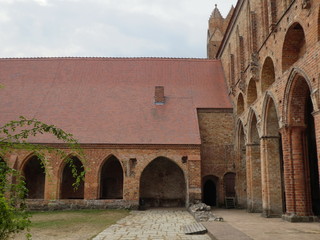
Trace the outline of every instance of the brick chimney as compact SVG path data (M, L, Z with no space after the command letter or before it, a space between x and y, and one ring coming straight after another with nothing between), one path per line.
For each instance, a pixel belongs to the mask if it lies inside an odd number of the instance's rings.
M158 105L163 105L165 103L164 88L163 86L156 86L155 89L155 97L154 95L155 100L155 104Z

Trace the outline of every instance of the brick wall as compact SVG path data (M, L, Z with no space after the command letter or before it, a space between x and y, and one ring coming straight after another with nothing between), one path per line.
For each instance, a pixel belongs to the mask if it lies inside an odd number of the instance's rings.
M221 109L208 109L204 110L198 110L198 115L202 145L201 143L201 175L203 179L212 176L216 177L218 186L216 186L218 199L218 204L224 204L225 189L223 181L224 175L228 172L233 172L235 163L234 154L234 131L232 110L228 109L227 110Z
M298 144L292 135L297 136L294 131L288 130L287 126L295 127L292 120L300 121L300 126L305 124L303 115L309 114L306 109L306 99L311 96L315 117L319 111L320 57L320 46L319 42L320 26L320 3L316 1L265 1L256 0L252 1L239 1L229 27L224 40L217 55L221 59L225 72L226 79L233 105L237 106L238 96L242 93L244 100L244 112L238 111L235 117L235 122L243 122L246 144L248 144L248 128L251 124L249 115L252 110L256 113L257 117L259 135L261 139L260 145L262 169L261 173L263 208L270 216L274 213L283 214L287 220L310 220L314 214L310 201L311 195L308 184L299 183L292 180L298 177L294 170L300 163L304 165L303 176L299 176L306 182L317 181L311 178L307 167L308 161L307 151L297 149L298 145L306 147L306 135L300 135L303 141ZM274 105L277 125L276 139L279 139L279 134L281 130L282 141L267 139L268 132L274 132L274 119L268 112L268 104L271 100ZM316 141L318 152L318 166L319 162L320 145L319 130L320 125L318 116L315 120ZM251 79L256 79L256 89L257 99L252 101L252 88L248 88ZM235 56L235 73L230 73L230 54ZM280 189L282 183L286 197L280 192L271 188L276 184ZM247 175L248 186L255 186L253 176ZM247 154L247 160L254 157L255 151L250 150ZM301 155L298 161L291 153L296 151ZM278 160L275 168L271 160L275 155ZM244 49L246 60L241 60L242 56L240 47ZM250 47L253 38L257 51L253 52L254 47ZM285 180L278 178L273 173L284 175ZM243 46L239 46L239 36L243 37ZM282 154L284 162L283 171L280 163ZM249 19L254 20L254 24L248 24ZM305 189L303 193L299 192L301 188ZM235 80L229 78L233 75L235 76ZM255 32L251 27L256 25ZM297 216L290 218L285 216ZM302 87L294 88L298 85Z
M49 204L57 203L57 208L74 206L85 207L95 207L118 206L137 207L139 203L140 193L140 182L141 174L151 162L159 157L166 159L171 162L177 172L183 174L183 180L176 181L177 187L182 187L185 193L183 197L186 204L201 198L201 183L200 181L201 169L200 146L114 146L101 146L87 145L83 147L86 159L79 158L86 170L84 186L84 200L61 199L61 193L62 177L65 164L64 160L60 159L56 156L50 153L46 154L48 161L44 194L44 201L40 201L36 199L30 200L30 204L35 203L34 207L48 208ZM100 180L101 174L101 169L110 157L117 159L122 167L123 177L123 199L101 199L101 184ZM13 152L5 158L9 165L23 172L25 165L34 154L25 151ZM171 199L177 196L165 196L166 199ZM174 188L175 181L173 181L170 186ZM75 198L82 198L76 195ZM71 152L69 156L73 156ZM155 182L155 190L157 186ZM64 149L68 152L70 150Z

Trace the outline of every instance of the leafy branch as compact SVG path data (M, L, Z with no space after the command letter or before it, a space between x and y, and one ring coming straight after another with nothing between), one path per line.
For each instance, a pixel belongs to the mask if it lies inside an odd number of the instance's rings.
M0 239L8 239L13 234L29 228L31 222L29 214L26 211L25 199L28 191L25 185L24 177L17 171L7 166L5 162L1 161L1 156L5 156L9 153L13 151L25 150L33 153L40 159L44 172L47 164L46 154L53 153L62 159L64 159L71 169L72 175L76 181L73 184L74 189L77 189L83 180L85 175L84 169L79 171L74 163L74 160L63 150L42 144L34 144L27 141L31 138L41 134L49 134L53 136L58 140L65 144L70 151L77 154L82 160L85 160L85 155L76 139L72 135L53 125L49 125L35 119L30 119L20 116L18 120L9 122L0 127ZM26 236L28 240L32 237L28 232Z

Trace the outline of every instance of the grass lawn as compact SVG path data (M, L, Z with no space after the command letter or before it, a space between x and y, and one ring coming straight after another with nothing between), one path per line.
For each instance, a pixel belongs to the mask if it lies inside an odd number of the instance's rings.
M113 210L83 210L61 211L36 212L32 212L31 225L32 240L42 239L47 240L55 239L72 240L84 240L91 239L106 228L129 214L128 210ZM14 239L20 240L21 239L25 239L23 233L14 236Z

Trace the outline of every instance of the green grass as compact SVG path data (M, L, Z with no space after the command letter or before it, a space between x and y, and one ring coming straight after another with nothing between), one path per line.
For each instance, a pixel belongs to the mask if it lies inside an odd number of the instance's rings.
M104 227L116 223L116 221L125 216L130 212L126 210L78 210L74 211L61 211L39 212L31 212L32 217L32 221L31 228L67 228L71 227L76 224L88 224L94 227L100 226Z
M32 217L31 218L31 233L34 239L49 239L54 236L55 239L62 239L66 238L70 239L69 236L76 237L73 239L90 239L109 226L115 223L120 219L128 215L129 215L130 211L126 210L104 209L106 210L81 210L59 211L35 212L31 212Z

